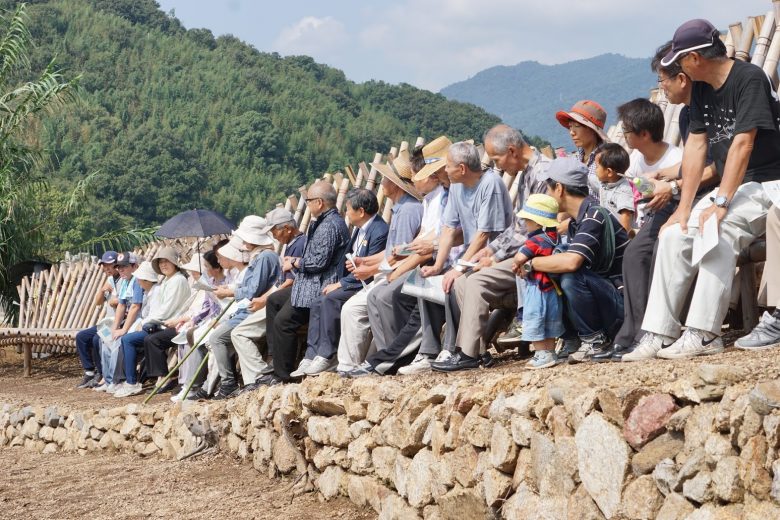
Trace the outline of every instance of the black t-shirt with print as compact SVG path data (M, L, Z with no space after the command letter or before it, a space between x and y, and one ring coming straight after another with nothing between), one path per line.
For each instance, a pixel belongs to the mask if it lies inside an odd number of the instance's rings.
M699 134L707 132L710 149L717 170L722 176L729 149L735 135L757 129L754 145L743 182L762 182L780 179L780 103L768 77L759 66L736 60L725 82L718 90L703 82L693 82L690 115L690 133Z

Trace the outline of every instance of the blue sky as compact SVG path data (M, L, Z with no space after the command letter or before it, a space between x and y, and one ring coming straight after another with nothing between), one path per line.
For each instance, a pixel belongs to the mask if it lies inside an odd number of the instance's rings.
M357 81L376 79L394 83L404 82L434 91L495 65L511 65L528 59L553 64L613 52L633 57L649 56L656 47L671 38L676 27L689 18L705 17L722 29L750 15L765 14L772 6L771 0L655 0L651 2L631 0L390 0L332 1L315 0L267 1L247 0L157 0L164 11L172 10L187 28L208 28L216 35L231 34L251 44L261 51L310 55L317 61L342 69L350 79Z

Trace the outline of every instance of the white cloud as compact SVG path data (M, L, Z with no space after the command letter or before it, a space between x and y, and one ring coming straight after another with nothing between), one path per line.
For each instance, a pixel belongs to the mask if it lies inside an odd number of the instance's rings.
M283 28L273 44L273 48L284 54L303 54L312 56L316 58L327 56L331 53L338 52L344 47L348 40L344 25L336 19L330 16L320 18L312 16L306 16L290 26Z

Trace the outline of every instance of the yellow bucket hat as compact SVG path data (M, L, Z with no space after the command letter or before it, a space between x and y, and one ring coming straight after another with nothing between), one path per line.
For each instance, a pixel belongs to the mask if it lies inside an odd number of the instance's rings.
M548 195L544 194L532 194L525 202L522 209L517 213L518 217L534 221L544 228L557 227L558 223L557 219L558 209L558 204L555 199Z

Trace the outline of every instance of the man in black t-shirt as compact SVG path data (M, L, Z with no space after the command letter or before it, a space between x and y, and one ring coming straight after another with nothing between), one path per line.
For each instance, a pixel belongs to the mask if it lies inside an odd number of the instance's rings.
M672 359L719 353L724 349L719 335L728 307L738 253L765 231L767 212L772 203L759 183L780 178L780 104L770 80L760 67L747 63L729 60L718 30L705 20L696 19L685 23L675 32L671 50L661 63L664 67L677 62L693 81L690 111L690 127L682 164L683 187L679 206L662 229L647 308L642 327L646 332L637 348L656 350L658 357ZM718 187L694 205L694 199L705 167L708 146L721 180ZM693 264L694 241L713 217L718 227L718 243L705 253L698 264ZM697 274L684 332L681 336L680 317L688 290Z

